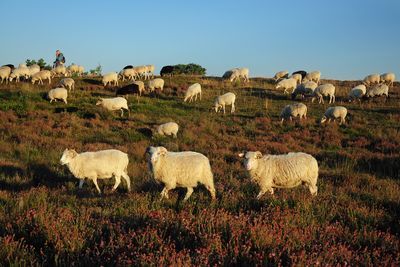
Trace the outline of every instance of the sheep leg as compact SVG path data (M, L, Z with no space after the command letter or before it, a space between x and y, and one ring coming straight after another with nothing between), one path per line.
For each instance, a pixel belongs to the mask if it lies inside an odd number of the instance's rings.
M117 188L119 185L121 181L121 176L117 175L115 175L115 183L112 189L112 192L114 192Z
M193 192L193 188L192 187L188 187L187 190L187 192L185 196L183 201L187 201L190 196L191 196Z
M309 185L309 190L312 195L312 196L316 196L317 195L318 187L316 185L310 184Z
M235 106L233 102L231 108L231 113L234 113L235 111Z
M262 197L266 192L266 190L261 190L257 196L257 199L261 199Z
M165 186L161 193L161 197L160 200L161 200L165 197L167 199L169 199L168 193L169 189Z
M84 179L80 179L79 184L79 189L82 189L84 183Z
M94 183L97 190L100 195L101 193L101 191L99 187L97 182L97 178L93 178L92 181L93 179L93 183Z
M67 100L65 99L62 100L66 103L64 104L67 104Z
M131 191L131 187L130 178L126 173L122 173L122 177L123 177L127 184L128 193L129 192Z
M123 109L121 107L120 111L121 109L121 117L123 117Z
M226 104L222 105L223 109L223 113L225 116L225 105Z
M200 98L201 101L201 91L199 94Z
M206 185L207 190L209 191L213 200L217 199L216 198L216 191L213 185Z

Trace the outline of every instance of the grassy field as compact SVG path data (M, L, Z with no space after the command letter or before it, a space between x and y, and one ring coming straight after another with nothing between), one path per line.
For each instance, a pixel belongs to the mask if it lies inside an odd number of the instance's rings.
M100 96L114 96L114 88L104 89L97 78L76 78L76 91L70 94L67 105L60 102L50 104L45 97L48 90L57 84L58 78L49 85L39 86L26 83L0 84L0 265L184 265L337 265L400 265L400 86L396 82L388 100L378 99L360 104L346 102L344 98L357 81L330 81L336 86L337 104L346 106L350 114L348 124L340 126L336 123L321 125L316 123L328 106L304 101L309 109L307 121L279 124L279 115L282 108L293 100L274 89L273 83L269 79L254 78L247 84L238 82L231 84L212 77L166 77L165 92L137 98L131 95L128 100L131 113L129 118L120 118L118 113L107 112L94 105ZM318 196L312 197L306 187L276 190L275 196L268 195L257 201L258 187L251 183L237 154L244 150L258 150L264 153L279 154L294 151L303 151L317 158L320 169ZM144 154L148 145L161 145L172 151L193 150L204 154L210 159L217 191L217 201L211 202L207 190L199 186L187 203L181 202L186 190L177 189L171 192L169 200L158 201L162 186L153 182L148 172ZM77 189L78 182L59 161L64 148L74 148L79 152L113 148L129 153L130 162L128 170L133 186L129 194L123 181L115 194L111 192L113 179L98 182L104 194L99 197L92 182L85 183L82 190ZM209 111L215 96L229 91L237 95L236 113L224 115ZM173 120L181 126L177 139L152 135L153 126ZM190 104L182 102L184 91L193 82L202 83L203 100Z

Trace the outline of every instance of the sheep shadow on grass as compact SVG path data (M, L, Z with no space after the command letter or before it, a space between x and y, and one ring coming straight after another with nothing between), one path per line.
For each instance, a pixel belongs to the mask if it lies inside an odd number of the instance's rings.
M102 82L98 80L86 78L82 79L83 82L94 85L102 85Z

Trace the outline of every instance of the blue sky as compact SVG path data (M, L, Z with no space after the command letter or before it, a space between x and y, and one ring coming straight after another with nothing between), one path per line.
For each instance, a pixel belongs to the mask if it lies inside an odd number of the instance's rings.
M226 69L244 66L249 68L251 77L270 77L280 70L296 71L300 69L321 71L323 78L348 79L360 79L371 73L381 73L391 71L400 77L400 0L334 0L273 1L261 0L237 1L215 0L191 1L187 0L105 1L35 1L0 1L0 22L8 27L1 29L0 64L19 64L28 58L35 59L43 58L49 63L53 62L55 50L59 49L64 53L68 65L73 62L84 66L88 70L102 64L103 72L118 71L126 65L155 64L157 73L163 65L195 62L206 68L208 75L221 76Z

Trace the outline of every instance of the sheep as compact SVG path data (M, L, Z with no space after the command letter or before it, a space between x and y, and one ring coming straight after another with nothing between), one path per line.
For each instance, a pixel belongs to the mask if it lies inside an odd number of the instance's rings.
M380 80L380 75L378 74L373 74L366 76L363 80L363 84L367 86L370 86L372 84L379 84Z
M188 200L193 192L193 188L197 186L199 183L203 184L210 193L213 200L216 200L216 191L214 185L213 176L208 158L202 154L190 151L178 152L170 152L164 147L150 147L147 148L146 152L149 156L148 161L148 166L154 179L158 182L164 184L164 188L161 193L161 199L165 198L169 198L168 193L171 189L175 189L177 187L182 187L187 188L187 192L184 198L184 201Z
M302 76L302 80L306 77L307 73L307 72L303 70L298 70L300 71L296 71L292 73L292 75L296 74L300 74Z
M60 87L61 88L57 88L51 89L48 93L48 97L50 101L50 103L57 100L58 99L63 100L65 104L67 104L67 100L68 92L66 88Z
M127 85L117 89L116 93L117 97L119 95L125 95L125 96L129 94L137 94L139 97L141 94L143 90L144 92L144 86L143 82L139 81L137 81L135 82Z
M235 69L228 70L228 71L224 73L223 78L228 79L232 82L236 80L237 79L243 78L245 82L248 82L249 80L249 69L247 68L233 68Z
M137 66L133 68L137 74L138 79L139 78L141 77L145 79L146 81L147 77L146 75L147 69L147 67L145 66Z
M299 116L300 121L302 118L306 119L307 111L307 107L305 104L301 103L293 103L295 104L286 105L283 109L280 115L281 121L281 125L282 125L284 120L288 118L291 122L292 120L292 118L295 117Z
M315 82L311 81L307 81L302 83L296 87L292 94L292 99L295 99L298 94L300 94L304 99L305 95L312 95L314 92L315 88L319 87L318 86Z
M160 69L160 74L162 77L167 75L171 75L172 76L175 67L173 66L169 66L169 65L167 66L163 66L161 70Z
M79 66L75 64L71 64L71 65L67 67L67 72L70 74L68 75L76 74L74 73L78 74L80 73Z
M324 115L321 119L320 122L321 124L325 122L326 121L330 122L330 120L334 120L333 121L338 118L340 119L339 125L342 125L340 124L345 123L345 119L347 115L347 110L345 107L341 106L333 106L335 107L330 107L326 110Z
M302 80L302 78L301 74L293 74L289 77L296 80L297 82L297 84L301 84Z
M319 102L320 103L324 103L323 96L329 96L329 104L336 102L335 101L335 86L329 83L327 84L319 85L314 91L312 99L312 104L317 97Z
M297 81L296 80L292 78L289 78L287 79L282 80L276 85L276 89L280 89L280 88L284 89L284 93L286 94L289 92L286 90L292 89L292 93L293 92L297 85Z
M288 78L288 74L289 72L285 70L286 71L280 71L275 74L273 78L276 82L277 81L284 78Z
M389 97L388 93L389 89L388 85L384 84L378 84L371 88L367 91L365 96L368 98L374 97L377 96L384 96Z
M231 112L232 114L235 110L235 104L236 96L234 93L230 92L229 92L225 94L217 97L214 102L214 106L215 112L217 112L218 113L220 108L222 108L223 112L224 115L225 113L225 106L227 105L231 105Z
M122 80L123 81L124 81L126 77L127 78L132 81L134 81L134 79L137 75L137 72L132 68L127 68L129 69L124 69L119 72L119 76L121 76Z
M30 65L28 68L29 72L29 75L30 77L36 73L40 71L40 66L36 64L32 64L34 65Z
M67 68L66 67L62 65L60 65L56 66L56 67L52 69L52 77L56 77L54 76L59 75L61 76L62 74L65 78L68 74L67 72Z
M313 71L308 73L307 73L305 77L304 76L304 81L313 81L317 83L318 85L320 80L321 74L321 72L319 71Z
M151 64L152 65L146 65L147 71L147 75L152 78L154 78L154 74L155 66Z
M59 85L69 90L70 91L75 89L75 81L71 78L64 78L60 80Z
M395 80L395 74L393 73L385 73L381 75L380 76L380 82L383 83L387 84L390 88L391 85L392 87Z
M177 123L173 122L167 122L169 123L165 123L158 126L156 130L159 135L167 135L167 136L171 135L175 138L177 138L177 134L179 129L179 125Z
M16 82L20 82L20 77L24 77L26 80L29 76L30 78L30 71L28 67L25 66L27 65L21 64L18 67L13 70L9 76L10 83L15 77L16 81Z
M274 193L274 188L292 188L304 183L308 186L310 192L313 196L317 195L318 164L316 159L312 156L308 154L300 152L295 153L293 152L282 155L265 155L263 156L261 152L258 151L254 152L248 152L240 153L239 157L244 158L244 164L246 169L249 173L251 180L260 186L260 191L256 198L259 199L268 191L272 194Z
M157 79L150 80L148 83L149 90L152 92L156 89L160 89L160 91L163 91L164 84L164 80L160 78L155 78Z
M11 68L7 66L3 66L1 67L0 68L0 74L1 82L2 84L5 79L6 83L7 84L8 84L8 80L11 73Z
M363 83L352 88L348 94L349 102L350 102L355 99L359 100L361 103L361 99L366 93L366 87Z
M129 159L127 154L115 149L103 150L92 152L77 153L74 149L65 149L60 160L61 165L67 165L68 168L74 176L76 178L80 180L79 187L81 190L85 178L92 180L99 194L101 194L101 191L97 183L97 179L106 179L115 176L115 183L111 191L115 191L120 183L121 177L126 181L128 192L131 190L130 181L130 177L128 176L127 169L129 163Z
M31 80L32 84L35 84L36 81L38 81L38 84L43 84L43 80L49 79L48 80L50 85L51 81L51 72L47 70L43 70L38 72L33 75L32 74Z
M110 86L113 81L114 85L114 86L118 86L118 73L114 72L109 72L111 73L108 73L102 76L102 81L104 88L109 82Z
M83 66L79 65L78 66L78 74L79 76L83 75L83 74L85 70L85 68Z
M143 81L136 81L132 83L135 84L138 86L139 91L139 95L141 96L142 92L145 92L145 86Z
M12 64L4 64L6 65L2 65L2 67L10 67L12 72L15 68L16 67Z
M201 85L199 83L195 83L188 87L188 88L185 94L184 102L186 102L188 99L190 103L191 101L192 103L194 96L195 98L194 102L195 101L197 101L197 95L199 95L201 101Z
M128 115L129 117L130 113L126 99L122 97L117 97L113 98L101 98L96 104L97 106L101 106L106 109L110 111L114 111L119 110L121 111L121 118L123 115L123 111L124 109L128 111Z

